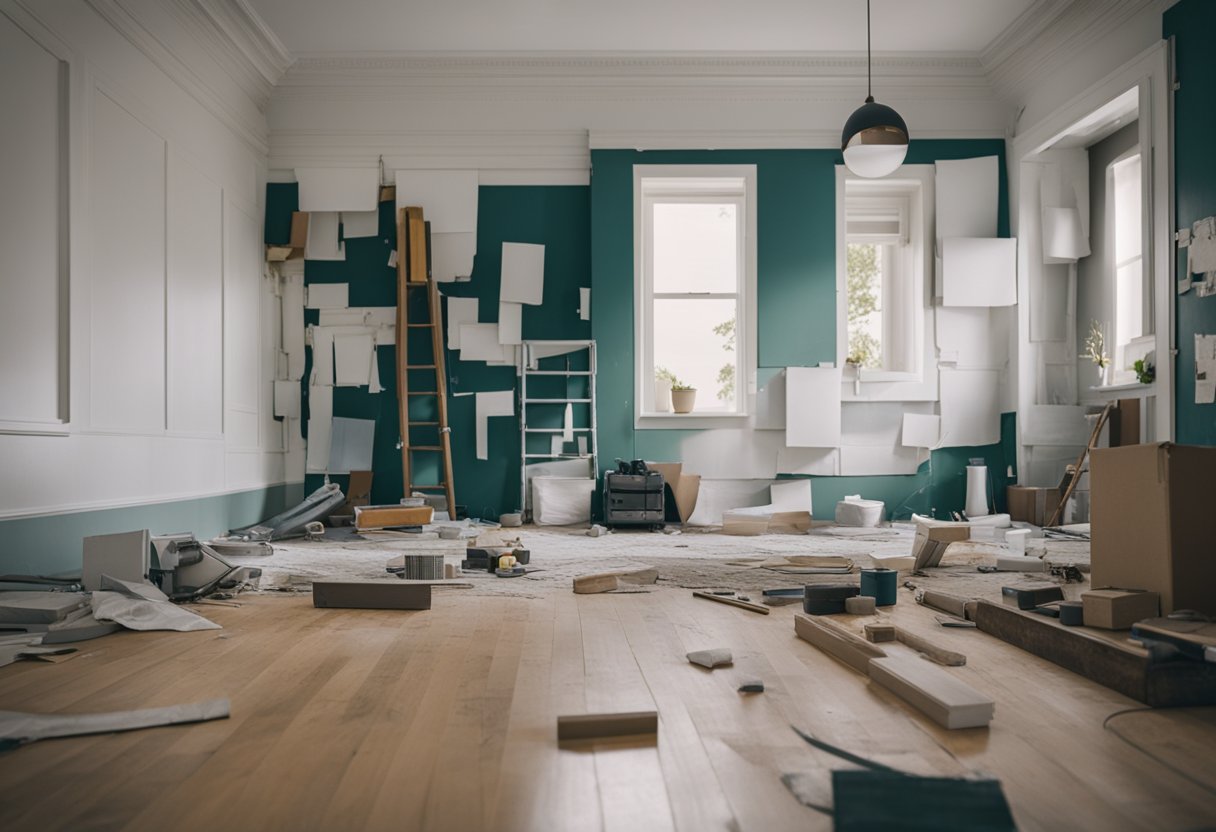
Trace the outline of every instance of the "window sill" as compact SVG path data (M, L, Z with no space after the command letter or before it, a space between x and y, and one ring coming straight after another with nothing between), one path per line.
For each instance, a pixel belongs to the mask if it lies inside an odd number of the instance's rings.
M744 413L729 414L725 413L695 412L687 413L648 413L638 414L635 418L635 429L691 429L738 428L746 426L749 415Z

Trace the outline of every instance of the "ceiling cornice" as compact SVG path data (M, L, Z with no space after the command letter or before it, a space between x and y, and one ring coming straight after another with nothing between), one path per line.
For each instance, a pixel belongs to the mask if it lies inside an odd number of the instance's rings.
M212 55L264 110L275 85L290 66L292 59L285 46L245 0L176 0L173 4L188 23L193 23L196 33L202 35L204 44Z
M1038 0L979 56L994 90L1005 99L1018 100L1035 86L1046 81L1075 55L1106 37L1133 18L1147 11L1159 13L1169 6L1174 0Z
M408 81L426 78L493 77L532 78L567 77L653 80L661 77L714 78L856 78L865 76L866 64L864 54L838 53L829 55L800 53L652 53L632 52L610 53L374 53L300 56L280 82L282 86L305 85L325 81L338 83L372 79ZM984 71L977 56L951 53L936 55L877 55L873 62L877 77L905 80L910 77L973 78Z
M194 68L188 66L160 36L151 30L120 0L86 0L87 4L195 100L222 122L259 154L265 155L268 149L265 125L252 122L243 115L238 107L232 105L220 91Z

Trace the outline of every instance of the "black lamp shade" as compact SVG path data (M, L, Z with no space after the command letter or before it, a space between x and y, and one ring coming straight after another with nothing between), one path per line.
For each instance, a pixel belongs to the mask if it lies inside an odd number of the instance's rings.
M869 144L908 144L908 132L906 123L898 113L890 107L870 100L854 111L845 123L842 133L842 150L859 142ZM865 131L867 136L858 136Z

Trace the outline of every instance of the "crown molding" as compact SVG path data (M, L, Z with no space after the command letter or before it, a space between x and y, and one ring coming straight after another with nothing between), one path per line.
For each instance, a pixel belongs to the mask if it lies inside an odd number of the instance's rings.
M407 83L432 81L439 79L525 78L536 79L635 79L651 81L657 78L730 78L775 79L865 78L866 62L864 53L813 54L809 53L680 53L618 52L574 53L550 52L526 53L373 53L300 55L283 78L280 86L341 85L371 81ZM935 54L890 54L875 56L873 65L877 79L950 78L969 80L983 79L983 67L977 56L954 53Z
M224 67L233 78L258 105L259 109L265 109L275 85L290 66L292 59L285 46L244 0L174 0L171 4L220 66Z
M979 56L994 91L1006 99L1017 100L1037 85L1044 83L1070 59L1103 39L1137 16L1147 11L1160 14L1174 0L1038 0Z
M800 149L824 149L839 150L841 139L840 129L799 129L643 130L607 130L590 130L589 143L591 150L610 149L625 149L638 151L679 149L728 150ZM915 139L1005 139L1003 133L986 130L955 130L945 131L919 130L915 132Z
M251 122L207 81L175 55L174 51L124 6L122 0L84 0L90 7L202 106L230 129L261 157L268 153L267 132L264 124Z

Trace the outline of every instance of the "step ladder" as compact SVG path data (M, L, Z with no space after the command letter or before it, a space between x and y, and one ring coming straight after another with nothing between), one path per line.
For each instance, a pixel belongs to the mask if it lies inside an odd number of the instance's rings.
M441 491L446 496L448 517L455 520L456 508L446 390L447 386L442 319L438 290L428 270L429 232L420 207L403 207L397 211L397 287L396 340L397 382L404 496L411 496L414 492ZM414 454L440 454L440 483L416 483L413 478L415 467ZM430 329L430 357L424 356L417 363L411 363L409 352L410 332L420 329ZM409 402L420 399L434 399L434 420L415 420L411 418ZM428 316L426 321L410 321L411 292L425 291ZM410 374L428 370L433 372L434 382L429 389L411 389ZM425 429L436 438L433 444L414 444L413 428Z

